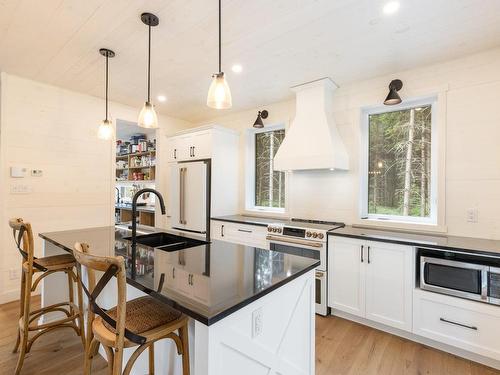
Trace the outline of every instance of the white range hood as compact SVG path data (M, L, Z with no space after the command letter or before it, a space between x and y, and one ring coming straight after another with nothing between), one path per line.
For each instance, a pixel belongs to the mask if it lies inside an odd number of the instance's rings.
M333 93L337 86L329 77L290 88L296 93L296 114L274 159L274 169L282 171L330 169L336 169L345 170L349 169L349 157L334 122L332 109L333 101Z

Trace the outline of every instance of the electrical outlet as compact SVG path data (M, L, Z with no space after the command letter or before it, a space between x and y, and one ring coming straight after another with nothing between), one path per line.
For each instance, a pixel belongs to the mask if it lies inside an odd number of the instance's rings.
M19 278L19 273L18 269L10 269L9 272L9 279L12 280L18 280Z
M29 185L21 184L14 184L16 185L12 185L10 190L11 194L28 194L31 192L31 188Z
M262 308L260 308L252 312L252 337L254 338L258 336L262 333L263 327L263 312Z
M478 208L471 208L467 210L467 215L466 219L468 223L477 223L478 221Z

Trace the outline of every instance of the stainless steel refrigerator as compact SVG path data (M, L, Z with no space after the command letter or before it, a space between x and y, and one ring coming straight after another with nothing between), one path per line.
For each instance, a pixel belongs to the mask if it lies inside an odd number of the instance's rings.
M170 221L170 228L188 232L207 234L209 225L210 205L210 160L202 160L204 161L182 162L170 164L168 204L167 210L169 211Z

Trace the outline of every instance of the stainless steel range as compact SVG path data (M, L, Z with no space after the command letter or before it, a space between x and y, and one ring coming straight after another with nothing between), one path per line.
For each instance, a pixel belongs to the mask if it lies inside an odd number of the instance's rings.
M314 220L298 219L294 218L286 222L278 222L268 225L267 230L268 232L267 239L270 250L283 252L312 258L320 260L320 264L316 269L316 313L322 315L328 315L327 291L328 277L327 252L327 232L333 230L344 227L345 223Z

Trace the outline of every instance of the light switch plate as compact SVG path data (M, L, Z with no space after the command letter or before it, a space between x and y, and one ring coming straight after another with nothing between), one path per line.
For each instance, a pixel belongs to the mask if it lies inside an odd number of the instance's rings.
M15 178L23 178L25 177L27 173L27 169L23 167L12 166L11 168L10 166L10 177Z

